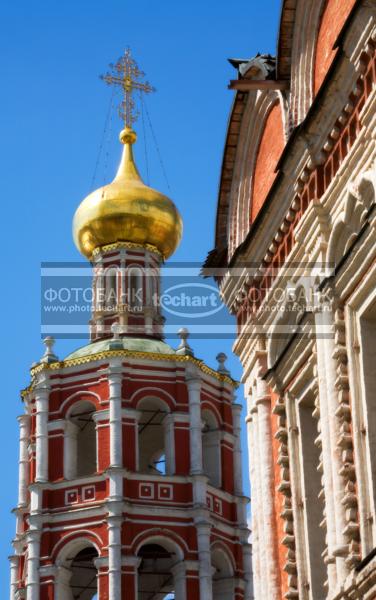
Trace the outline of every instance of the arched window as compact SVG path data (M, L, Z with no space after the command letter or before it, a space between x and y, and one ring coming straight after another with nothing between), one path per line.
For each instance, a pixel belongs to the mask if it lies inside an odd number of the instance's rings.
M173 432L167 417L169 413L167 406L158 399L143 399L137 407L140 414L138 433L138 469L140 472L163 475L173 473Z
M82 477L94 474L97 469L96 432L96 428L93 416L95 408L92 403L84 401L75 404L69 415L66 423L64 457L64 471L66 479L72 479L78 477Z
M95 600L98 598L97 569L95 565L95 561L98 556L96 549L88 543L78 542L78 543L68 544L60 556L57 562L57 573L55 581L55 598L58 600L74 600L79 598L81 600Z
M202 436L203 466L205 475L209 478L209 483L216 487L221 487L221 435L216 418L211 410L204 410L202 413L202 423L203 421Z
M141 268L137 267L130 267L127 272L128 280L128 303L131 308L138 310L142 308L143 304L143 274Z
M229 558L224 550L217 548L212 550L212 554L211 558L213 571L213 599L218 600L234 600L234 583L233 568Z
M112 311L116 310L118 302L117 274L117 267L111 267L106 270L105 275L105 301L106 309Z

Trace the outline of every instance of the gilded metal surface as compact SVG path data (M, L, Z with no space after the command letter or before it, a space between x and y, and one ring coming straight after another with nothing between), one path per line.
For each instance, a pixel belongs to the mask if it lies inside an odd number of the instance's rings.
M108 244L104 246L96 248L91 255L94 257L101 253L104 254L112 252L123 248L126 249L131 249L137 250L144 249L155 254L160 255L163 259L163 257L159 251L156 247L150 244L138 244L131 242L115 242L117 243Z
M182 231L182 222L179 212L174 204L168 197L144 184L139 174L133 158L132 145L136 138L136 134L131 129L127 128L120 133L120 139L124 145L122 159L116 176L113 182L98 189L85 198L76 211L73 222L73 235L75 243L80 252L90 259L95 249L117 242L131 242L142 245L150 244L156 247L165 258L169 257L176 249L181 239Z
M41 363L31 369L30 372L32 377L45 369L56 370L85 364L114 357L133 358L137 359L159 361L182 362L189 362L194 364L204 373L218 380L229 384L234 387L238 387L239 384L230 377L217 372L209 367L201 360L188 355L182 355L142 352L123 350L109 350L103 352L78 358L48 363Z

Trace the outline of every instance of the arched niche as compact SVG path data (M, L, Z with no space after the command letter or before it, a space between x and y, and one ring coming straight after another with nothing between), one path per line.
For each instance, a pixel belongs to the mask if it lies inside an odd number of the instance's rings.
M112 311L116 310L118 303L118 269L115 265L107 268L104 272L104 293L105 303L106 309Z

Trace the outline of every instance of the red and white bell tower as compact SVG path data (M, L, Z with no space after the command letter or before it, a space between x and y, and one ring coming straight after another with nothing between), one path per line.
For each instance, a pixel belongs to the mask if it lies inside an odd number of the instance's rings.
M17 528L11 560L11 600L170 600L248 600L252 599L250 549L246 519L247 499L243 496L240 436L240 405L235 402L235 385L224 365L225 355L219 354L217 372L195 357L183 328L180 332L181 342L177 351L163 341L163 320L159 305L159 271L162 261L173 253L181 238L181 216L170 199L142 183L133 159L132 146L136 138L128 120L119 138L124 146L122 162L113 182L88 196L76 211L73 234L80 251L92 261L94 298L89 343L60 361L53 352L53 340L47 337L45 355L31 370L31 384L23 393L24 413L20 418L19 500L16 508ZM133 87L132 60L128 53L118 63L124 70L125 92Z

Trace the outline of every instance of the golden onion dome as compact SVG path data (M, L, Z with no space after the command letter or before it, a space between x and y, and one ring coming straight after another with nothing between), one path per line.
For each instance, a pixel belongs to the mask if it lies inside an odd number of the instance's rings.
M82 254L91 259L94 250L103 246L118 242L129 242L141 245L148 244L155 246L165 259L171 256L178 246L182 236L182 219L174 203L166 196L154 189L144 184L137 169L133 156L132 146L136 140L136 134L131 128L127 127L120 133L120 141L124 146L121 162L115 178L111 183L96 190L87 196L77 208L73 221L73 235L76 246Z

